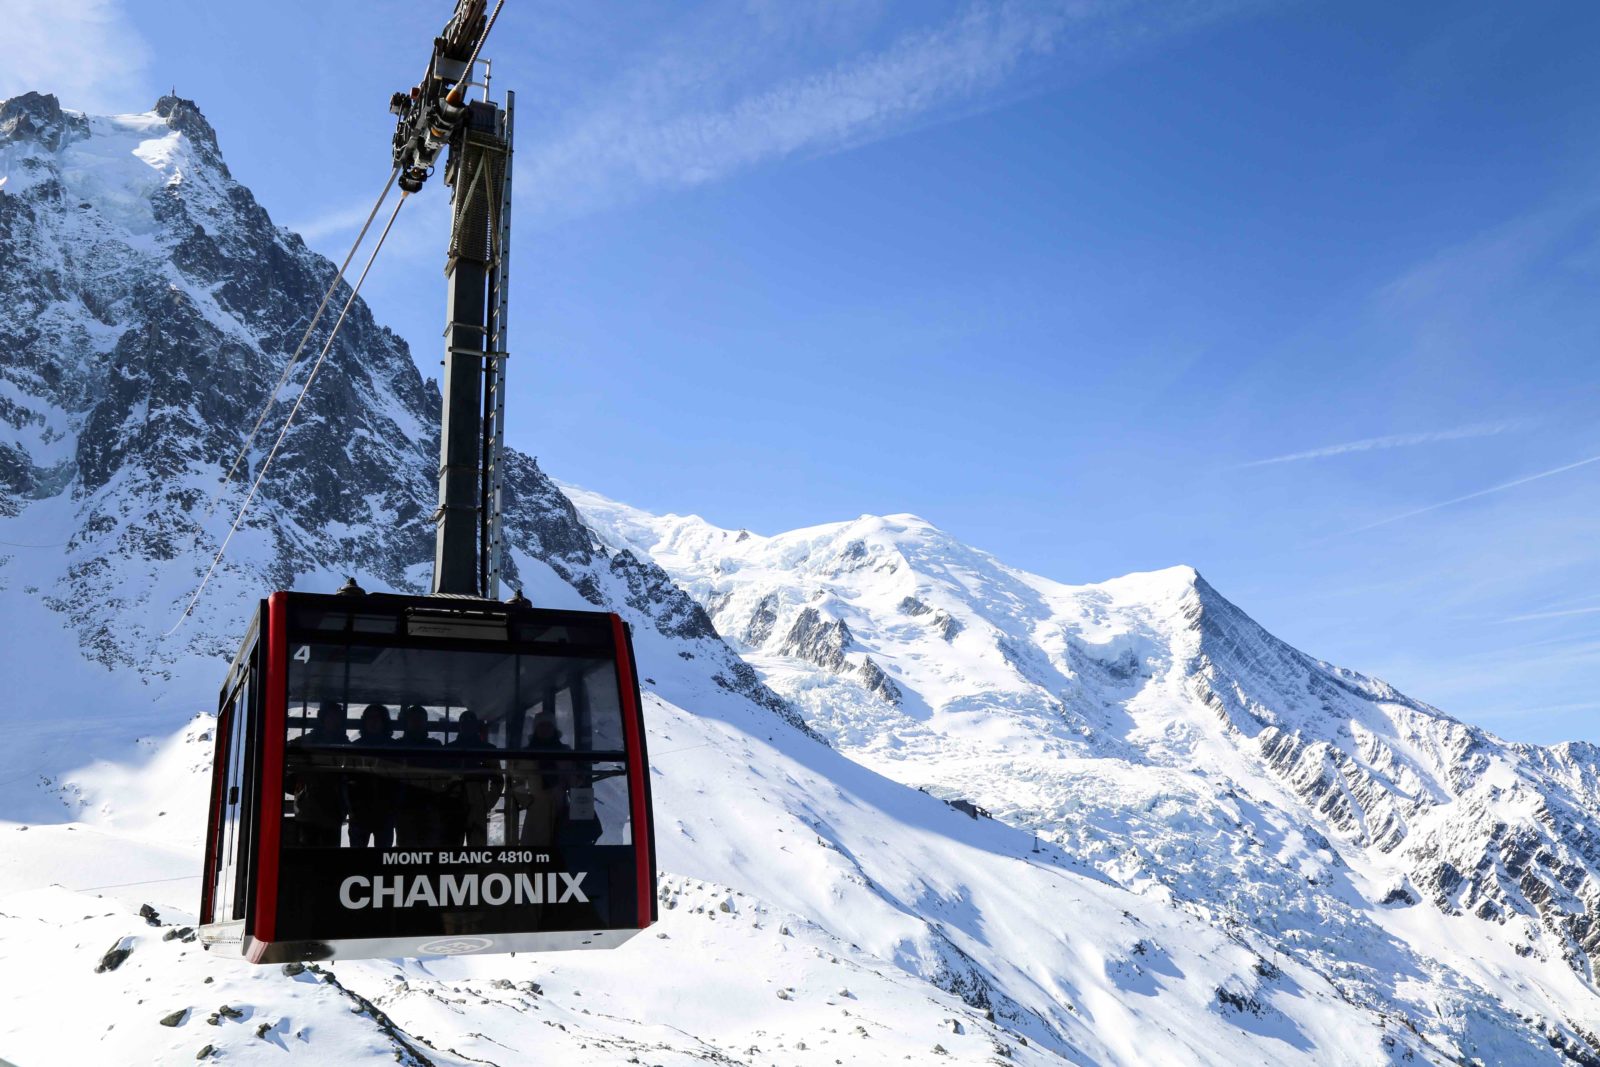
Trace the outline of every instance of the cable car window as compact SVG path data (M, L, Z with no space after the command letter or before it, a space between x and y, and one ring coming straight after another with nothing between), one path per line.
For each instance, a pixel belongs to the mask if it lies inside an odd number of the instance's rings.
M623 755L625 744L615 663L605 657L290 641L284 782L284 845L293 848L456 848L476 846L523 846L536 850L597 844L631 844L633 831Z

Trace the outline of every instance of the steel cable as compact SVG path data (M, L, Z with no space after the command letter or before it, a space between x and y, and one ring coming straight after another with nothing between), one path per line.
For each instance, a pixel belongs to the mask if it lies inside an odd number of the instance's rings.
M267 455L229 530L205 574L179 619L162 637L168 637L175 633L194 608L221 560L269 469L335 340L341 327L409 194L403 191L395 207L315 362L271 449Z
M268 393L263 408L195 528L194 532L197 539L205 520L210 518L235 473L251 447L266 419L277 402L277 395L289 378L330 300L341 281L356 252L364 241L372 223L400 172L397 166L392 171L380 194L317 308L310 322L277 382Z
M476 43L467 62L465 74L448 95L452 104L459 104L464 100L467 83L471 80L473 68L503 6L504 0L498 0L487 21L484 30Z

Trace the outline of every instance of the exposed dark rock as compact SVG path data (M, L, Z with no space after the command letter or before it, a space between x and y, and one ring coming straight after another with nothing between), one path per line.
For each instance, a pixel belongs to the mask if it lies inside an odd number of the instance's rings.
M1260 1016L1263 1011L1263 1006L1257 998L1252 995L1235 992L1219 985L1215 990L1215 996L1218 1003L1235 1011Z
M768 594L761 599L752 613L744 631L743 639L748 646L757 647L763 645L771 636L778 619L778 601L775 594Z
M123 941L130 939L122 939L104 954L95 968L95 973L103 973L116 970L128 958L132 951L131 943L124 948Z
M64 113L55 95L27 92L0 103L0 141L34 141L50 151L57 151L72 138L87 135L89 129L83 117Z
M852 646L852 639L848 626L841 620L825 620L816 608L808 606L801 611L790 628L778 649L779 654L804 659L828 670L837 672L843 670L846 664L844 653Z
M915 596L905 596L898 605L898 610L904 614L915 617L930 613L933 609Z
M352 1011L367 1016L392 1043L397 1062L407 1063L403 1056L408 1057L412 1067L434 1067L434 1062L422 1053L413 1039L398 1027L389 1016L368 999L360 994L343 986L332 973L324 973L322 980L352 1001L354 1005Z
M865 657L857 669L866 688L881 699L897 706L903 701L903 693L899 688L875 662Z

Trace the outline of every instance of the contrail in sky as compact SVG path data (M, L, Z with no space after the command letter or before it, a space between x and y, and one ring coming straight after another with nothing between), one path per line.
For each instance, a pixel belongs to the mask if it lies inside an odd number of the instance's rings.
M1353 453L1497 435L1506 431L1519 428L1525 424L1522 420L1474 424L1449 430L1399 434L1362 439L1240 464L1240 468L1254 467L1323 458Z
M1460 503L1506 490L1569 471L1600 461L1600 454L1572 463L1470 493L1448 500L1392 516L1348 531L1353 534L1363 532Z
M1505 623L1513 622L1534 621L1555 618L1600 613L1600 607L1586 607L1561 610L1540 612L1508 617L1500 621Z

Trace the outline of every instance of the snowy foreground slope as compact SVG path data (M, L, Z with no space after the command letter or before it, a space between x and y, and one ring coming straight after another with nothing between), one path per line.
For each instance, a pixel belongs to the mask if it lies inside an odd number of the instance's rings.
M618 609L633 622L647 695L664 921L614 953L337 963L293 974L208 956L183 931L194 922L212 687L254 600L273 587L328 588L352 571L370 588L416 588L427 574L437 398L400 343L358 304L261 500L194 618L172 628L243 491L236 483L209 517L209 499L333 271L229 178L215 135L192 103L169 97L141 116L85 117L33 93L0 109L0 620L0 679L0 1059L17 1065L193 1062L610 1063L1550 1064L1593 1061L1600 1015L1589 968L1596 763L1584 750L1518 750L1277 644L1186 570L1073 589L1018 575L908 519L810 531L811 549L648 516L580 494L588 524L529 458L514 459L506 523L518 581L538 603ZM1427 842L1462 877L1446 899L1410 858ZM912 786L973 796L1001 818L972 820ZM1515 847L1531 850L1508 895Z

